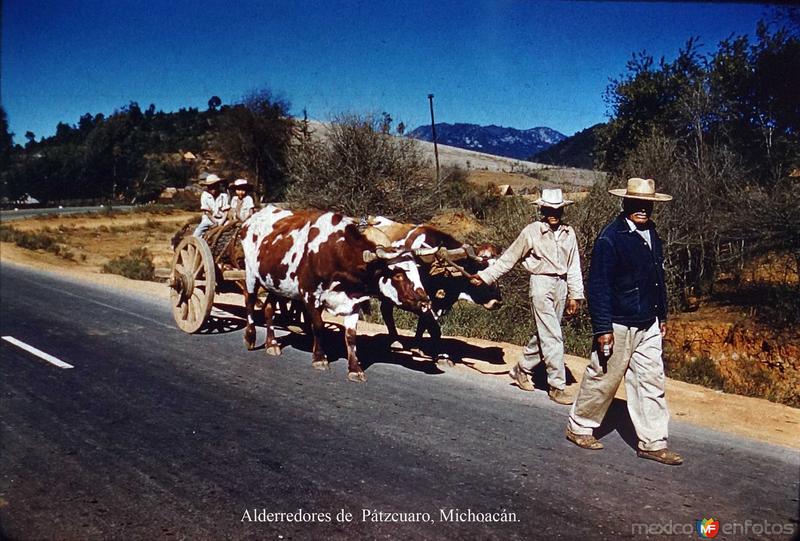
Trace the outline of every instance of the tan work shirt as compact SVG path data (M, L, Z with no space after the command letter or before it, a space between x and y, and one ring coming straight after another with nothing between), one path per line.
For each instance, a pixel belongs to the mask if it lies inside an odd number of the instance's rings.
M523 267L532 274L550 275L564 277L567 282L567 294L569 299L584 299L584 290L576 235L572 227L562 224L554 231L545 222L537 221L529 224L523 229L517 238L494 264L477 274L488 284L492 284L511 269L524 256Z

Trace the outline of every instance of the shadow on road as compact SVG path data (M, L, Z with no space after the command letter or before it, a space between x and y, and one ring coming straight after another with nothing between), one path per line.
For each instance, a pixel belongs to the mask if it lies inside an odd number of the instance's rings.
M625 443L635 450L637 448L638 440L628 412L626 401L618 398L614 398L601 425L595 432L595 436L600 439L612 432L616 430Z
M400 336L403 349L391 349L388 334L373 335L358 335L358 355L363 368L367 370L371 365L379 363L393 364L424 373L434 375L444 373L425 351L429 351L430 338L424 338L419 345L412 337ZM492 364L504 365L503 350L500 346L481 347L451 338L441 339L441 351L447 353L455 363L465 358L473 359ZM232 317L220 317L212 316L201 333L206 334L233 332L244 328L246 321L246 310L244 306L224 303L215 303L214 307L227 313ZM278 312L274 320L276 328L291 331L288 335L276 338L281 347L289 347L311 353L313 342L309 332L303 332L296 322L285 320ZM344 329L342 325L326 322L322 338L324 351L331 362L346 359L346 350L344 342ZM264 327L263 310L256 310L254 317L256 326ZM260 342L256 350L264 350L264 344Z
M243 329L245 327L246 321L240 318L222 317L210 315L203 327L197 334L221 334L233 332Z

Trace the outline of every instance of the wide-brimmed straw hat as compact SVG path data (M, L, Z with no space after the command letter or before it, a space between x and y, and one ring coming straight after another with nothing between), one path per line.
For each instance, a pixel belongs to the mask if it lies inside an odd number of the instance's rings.
M205 179L200 181L200 184L204 186L209 186L222 182L222 179L215 174L209 174Z
M674 199L671 195L655 192L655 181L652 179L646 179L634 177L628 179L626 188L612 189L608 190L610 194L620 197L665 202Z
M548 189L547 188L542 190L541 197L535 201L535 204L546 207L556 208L560 208L574 203L574 201L564 199L562 190L560 188Z
M249 180L242 178L237 179L229 185L231 189L250 189L254 186L247 181Z

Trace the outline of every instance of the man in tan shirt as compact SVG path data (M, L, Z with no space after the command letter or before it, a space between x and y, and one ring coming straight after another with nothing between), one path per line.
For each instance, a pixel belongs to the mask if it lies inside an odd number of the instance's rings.
M563 208L574 201L564 200L561 189L543 189L541 198L536 201L541 210L542 219L531 223L524 228L516 239L496 262L488 268L478 273L478 277L486 283L491 284L513 268L519 260L523 258L523 266L530 274L530 292L536 331L523 351L523 357L510 373L513 380L522 390L533 391L534 387L529 376L535 366L544 361L548 372L549 396L554 402L567 405L572 403L574 399L565 392L566 380L563 337L560 323L565 310L568 318L576 314L584 297L582 277L576 236L572 227L562 223Z

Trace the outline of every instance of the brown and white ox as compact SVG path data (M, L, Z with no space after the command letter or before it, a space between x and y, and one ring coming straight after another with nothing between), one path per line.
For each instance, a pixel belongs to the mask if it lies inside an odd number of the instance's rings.
M344 317L345 339L348 361L348 379L356 382L367 381L356 354L356 328L360 310L373 297L413 312L426 313L430 311L430 301L425 292L412 254L406 250L389 252L371 241L359 230L357 221L337 213L312 210L292 211L269 205L248 219L239 232L245 260L247 324L243 338L248 349L254 349L256 336L253 317L258 288L263 286L269 294L263 308L267 330L266 351L272 355L280 355L280 347L275 338L272 320L277 298L292 300L301 304L310 320L313 335L312 366L318 369L328 369L328 361L322 348L323 310Z
M401 224L384 217L372 217L367 221L368 227L376 228L389 239L394 249L415 250L437 250L434 255L418 255L417 259L424 288L432 303L432 310L419 316L415 337L418 343L426 330L431 337L430 354L438 363L453 364L448 355L440 351L441 328L437 318L447 313L455 303L461 300L480 305L492 311L502 306L499 287L481 282L479 286L471 280L478 271L484 269L499 256L499 249L491 244L484 244L474 247L464 244L448 234L430 225ZM381 312L391 338L395 340L399 338L395 324L392 304L382 302Z

